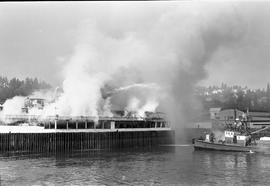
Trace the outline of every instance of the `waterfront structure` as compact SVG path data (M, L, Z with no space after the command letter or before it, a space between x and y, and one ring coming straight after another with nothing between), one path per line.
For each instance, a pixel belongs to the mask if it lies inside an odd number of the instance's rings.
M25 100L24 105L23 109L22 107L22 112L27 113L28 113L29 109L34 108L41 110L43 109L46 101L45 99L37 98L31 98L27 97Z
M222 109L221 109L214 108L210 109L210 115L212 123L212 128L223 128L227 125L238 125L242 121L246 122L248 127L253 128L259 128L266 127L270 126L270 113L266 112L249 112L251 111L244 112L237 109L226 109L222 110Z
M245 113L244 112L237 109L228 109L214 108L210 108L209 110L211 119L216 120L224 121L228 121L232 120L241 119L243 118Z
M220 113L221 109L222 108L211 108L209 109L210 115L210 119L216 119L217 118L219 113Z
M40 122L38 116L23 115L17 116L6 116L9 121L13 119L13 126L9 125L4 125L0 126L0 151L8 152L12 151L33 152L52 152L63 151L86 150L93 150L127 148L150 147L174 143L174 131L166 120L158 115L145 117L125 117L121 116L115 117L98 117L100 118L79 116L75 117L68 117L58 116L48 117Z
M266 127L270 126L270 113L266 112L249 112L247 116L248 116L249 120L249 124L251 128L257 128Z
M231 126L240 124L241 121L246 118L246 116L244 112L237 109L221 109L219 110L220 111L216 110L217 112L211 114L212 118L211 116L212 128L215 129L224 129L226 126L231 125ZM211 113L211 108L210 111Z

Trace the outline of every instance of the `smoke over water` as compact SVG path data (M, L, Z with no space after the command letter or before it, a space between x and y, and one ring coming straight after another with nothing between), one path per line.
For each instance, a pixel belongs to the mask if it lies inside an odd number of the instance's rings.
M136 111L138 115L144 116L144 111L162 111L166 113L173 126L184 126L196 114L195 110L201 106L193 96L194 86L206 77L205 66L214 56L224 48L234 46L240 40L243 33L240 20L231 7L224 4L218 4L181 3L177 2L155 3L146 2L144 3L111 3L106 6L97 5L97 10L92 12L90 18L82 22L77 33L78 44L74 47L74 52L63 68L64 81L62 86L63 90L52 103L45 106L42 115L61 115L76 116L87 115L96 116L100 115L111 116L111 110L117 109L121 110ZM4 111L8 110L8 100L4 105Z

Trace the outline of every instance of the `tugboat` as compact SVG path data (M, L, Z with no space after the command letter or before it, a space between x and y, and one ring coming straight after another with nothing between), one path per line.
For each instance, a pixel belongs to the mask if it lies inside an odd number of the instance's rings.
M214 138L214 133L208 134L207 134L205 139L202 139L194 140L194 149L197 150L210 150L229 151L248 152L255 151L256 147L256 143L251 143L251 139L252 139L250 135L240 135L239 133L232 131L225 131L225 138L224 142L223 140L216 141L215 136Z
M211 134L206 134L205 138L202 137L198 139L194 139L192 140L193 144L195 150L210 150L225 151L246 152L270 152L270 146L265 146L265 144L260 142L260 140L258 140L258 134L263 131L269 129L270 127L265 127L255 131L251 132L249 128L248 129L247 124L248 123L240 121L241 125L235 125L235 127L230 126L226 126L224 132L223 138L221 139L216 139L215 136L214 132L209 133Z

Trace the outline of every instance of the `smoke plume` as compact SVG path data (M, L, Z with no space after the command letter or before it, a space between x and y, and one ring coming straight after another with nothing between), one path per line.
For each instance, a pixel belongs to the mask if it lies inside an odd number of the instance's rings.
M104 115L111 116L111 109L120 109L132 111L137 111L138 115L144 116L144 111L162 111L166 113L174 126L184 126L196 113L196 109L200 108L200 104L196 101L193 94L194 88L200 81L206 77L205 65L223 48L235 46L243 33L240 17L233 12L230 5L207 3L203 4L197 3L181 3L177 2L155 3L146 2L129 4L112 3L107 6L97 5L100 11L94 11L89 19L82 21L77 33L78 44L74 47L74 52L66 63L63 70L64 79L62 87L63 91L54 102L45 107L45 115L52 115L56 113L60 115L89 115L93 116Z

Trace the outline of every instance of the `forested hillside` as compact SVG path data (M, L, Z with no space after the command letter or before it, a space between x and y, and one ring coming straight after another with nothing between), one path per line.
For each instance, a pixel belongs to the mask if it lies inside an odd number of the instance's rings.
M38 90L51 88L51 85L43 81L40 81L36 78L28 78L28 77L23 80L21 80L17 78L13 78L9 80L7 77L0 76L0 103L2 103L7 99L11 98L15 96L27 96L34 92L34 91Z

